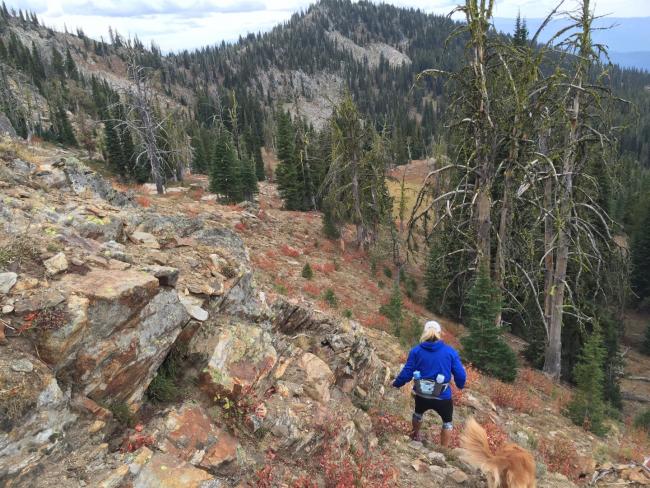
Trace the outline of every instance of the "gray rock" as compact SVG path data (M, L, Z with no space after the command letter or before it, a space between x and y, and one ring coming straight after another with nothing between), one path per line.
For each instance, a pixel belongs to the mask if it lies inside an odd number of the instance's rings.
M51 276L58 274L67 270L68 268L68 262L66 257L63 252L59 252L54 256L44 261L44 265L46 269L47 274Z
M29 373L33 371L34 367L32 362L25 358L20 358L11 365L11 369L16 372L22 372Z
M126 194L116 191L109 182L80 162L78 159L72 157L66 159L64 163L64 170L73 191L78 194L82 194L88 192L99 198L103 199L116 206L121 207L131 207L135 206L131 198Z
M7 136L12 138L16 138L17 136L16 132L7 116L4 113L0 112L0 136Z
M7 294L13 287L16 283L17 279L17 274L13 272L6 272L4 273L0 273L0 294Z
M25 296L15 302L15 312L19 314L36 311L46 308L50 308L62 303L65 299L64 295L57 290L50 288L38 290L31 295Z
M241 238L236 233L229 229L224 227L209 227L201 230L192 234L192 237L202 244L218 248L223 248L234 258L241 263L245 263L249 261L248 253Z
M141 244L148 248L155 249L159 249L160 245L154 235L146 232L137 231L132 233L129 237L134 243Z

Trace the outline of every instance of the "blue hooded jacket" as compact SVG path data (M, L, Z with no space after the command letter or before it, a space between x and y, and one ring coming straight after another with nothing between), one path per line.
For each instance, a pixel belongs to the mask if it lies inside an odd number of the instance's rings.
M409 353L408 358L402 370L393 383L393 386L398 388L412 380L414 371L420 371L422 379L435 379L438 374L443 374L445 378L445 383L450 383L453 374L454 384L460 389L464 388L466 380L466 373L456 350L441 340L433 342L424 342L414 347ZM452 395L451 388L447 388L440 396L440 399L450 399Z

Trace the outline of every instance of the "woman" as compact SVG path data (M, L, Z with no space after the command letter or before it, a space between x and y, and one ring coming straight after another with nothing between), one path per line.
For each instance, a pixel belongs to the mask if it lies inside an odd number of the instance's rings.
M442 332L440 324L434 321L429 321L424 325L424 329L420 339L421 343L412 349L402 370L393 383L394 387L398 388L415 378L413 390L415 398L415 408L412 418L413 431L411 435L412 439L421 441L420 431L423 415L428 410L434 410L442 418L441 443L442 447L448 447L453 429L453 408L452 393L449 384L453 375L455 385L460 389L464 388L466 380L466 373L456 350L441 340Z

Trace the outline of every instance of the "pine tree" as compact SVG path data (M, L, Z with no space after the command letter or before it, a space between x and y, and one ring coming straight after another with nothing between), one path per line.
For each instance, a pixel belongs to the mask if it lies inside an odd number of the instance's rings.
M502 338L503 329L495 324L495 318L501 306L501 299L499 290L495 287L490 278L486 267L482 265L469 292L467 301L468 321L469 334L461 339L465 359L483 371L504 381L512 382L516 378L517 370L517 364L515 354Z
M127 170L121 142L117 128L114 120L109 119L104 122L104 137L106 156L109 164L113 169L117 173L125 179L127 176Z
M210 174L210 191L225 198L227 194L228 187L227 183L228 173L228 165L227 156L232 150L230 137L224 127L218 128L217 138L211 163Z
M393 333L396 337L400 337L402 328L403 316L403 303L400 288L395 284L388 303L381 306L379 310L380 313L389 319Z
M577 390L567 409L569 416L576 425L580 425L599 435L605 434L606 429L603 423L605 416L605 406L603 389L604 385L604 373L603 373L605 354L600 326L596 321L590 336L585 343L581 352L579 361L572 372L577 385Z
M64 65L63 58L58 50L54 47L52 47L51 65L53 72L62 78L65 74L65 70Z
M644 206L642 206L641 215L644 215L639 224L636 231L633 236L631 250L632 271L631 278L631 282L633 290L638 296L641 303L645 300L650 298L650 198Z
M66 52L65 71L69 79L78 80L78 72L76 64L73 60L69 47Z
M276 168L276 179L278 190L284 202L286 210L298 210L302 209L302 197L299 184L299 178L296 161L296 150L294 142L295 132L289 114L284 112L279 115L277 122L277 155L279 162Z

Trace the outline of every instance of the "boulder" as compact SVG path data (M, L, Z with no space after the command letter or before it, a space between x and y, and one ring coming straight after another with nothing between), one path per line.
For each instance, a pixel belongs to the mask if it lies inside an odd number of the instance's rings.
M329 402L330 396L330 388L333 384L335 379L333 374L329 367L323 360L311 353L304 353L295 364L293 377L295 382L303 385L305 393L314 400L324 403Z
M7 116L4 113L0 112L0 136L7 136L11 138L16 138L17 136L16 132Z
M64 394L52 373L46 365L35 357L6 347L0 347L0 481L6 476L11 476L34 467L42 457L57 448L64 435L66 427L77 418L68 408L68 396Z
M146 247L153 249L160 249L160 245L154 235L146 232L136 231L129 236L130 240L137 244L140 244Z
M44 265L46 269L46 273L51 276L58 274L67 270L68 268L68 262L66 257L63 252L59 252L54 256L44 261Z
M12 272L7 272L3 273L0 273L0 294L8 294L13 287L16 283L18 275Z
M41 357L53 367L59 377L68 379L81 393L98 402L123 402L133 409L138 408L143 394L169 350L179 332L190 318L174 290L159 287L158 279L151 275L136 271L105 270L93 269L85 275L68 274L59 283L60 287L68 297L66 304L66 324L56 329L43 331L38 337L38 346Z
M159 421L162 425L156 429L161 432L157 445L160 451L164 452L214 473L224 474L231 470L237 458L237 449L239 445L236 439L227 432L215 426L211 421L201 406L187 402L179 408L174 408L167 414L165 418Z
M188 345L188 353L194 362L200 367L202 384L208 391L237 396L269 373L277 361L277 355L269 334L257 326L239 323L225 324L219 324L212 322L206 322L196 333Z

